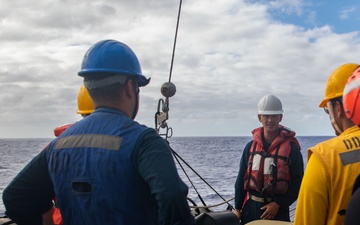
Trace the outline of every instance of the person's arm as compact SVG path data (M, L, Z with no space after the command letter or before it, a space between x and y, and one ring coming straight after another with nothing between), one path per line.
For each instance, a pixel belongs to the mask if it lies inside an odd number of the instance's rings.
M289 157L291 163L289 167L290 167L290 178L291 180L289 184L288 190L285 195L281 195L274 197L274 201L281 207L288 207L296 201L300 188L304 173L304 167L303 158L299 148L297 147L295 143L291 142L291 152Z
M308 162L302 182L297 203L295 215L294 225L306 225L325 224L327 215L328 203L328 194L326 178L325 171L317 157L312 154Z
M186 225L195 224L195 218L191 215L189 206L186 198L188 191L188 187L181 179L177 171L171 151L167 142L154 131L152 131L145 135L139 142L139 149L137 162L139 171L140 174L149 185L151 193L155 196L158 206L159 224L164 225L170 225L177 224Z
M360 188L358 188L354 193L349 202L347 207L345 216L344 223L346 225L358 225L360 220L360 215L359 211L360 207Z
M236 181L235 186L235 209L236 209L239 211L235 213L237 214L242 209L246 194L246 192L244 189L244 177L247 169L247 165L248 161L250 148L252 144L253 141L250 141L246 146L243 151L242 156L240 161L239 170Z
M6 215L19 225L38 225L42 224L42 215L50 210L53 206L52 200L55 194L54 193L53 186L47 168L46 151L43 151L35 157L31 162L27 164L5 189L3 192L3 200L6 210Z

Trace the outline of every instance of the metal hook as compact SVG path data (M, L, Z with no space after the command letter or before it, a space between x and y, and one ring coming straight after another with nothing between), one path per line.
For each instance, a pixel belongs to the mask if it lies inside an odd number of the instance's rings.
M169 138L173 135L173 131L171 127L168 127L167 123L165 122L168 120L169 102L168 98L166 98L165 101L163 99L159 99L157 110L158 110L156 114L155 120L155 124L157 132L162 136L165 136L165 139ZM165 133L161 134L160 131L160 129L165 129ZM161 107L162 111L160 113L160 109Z

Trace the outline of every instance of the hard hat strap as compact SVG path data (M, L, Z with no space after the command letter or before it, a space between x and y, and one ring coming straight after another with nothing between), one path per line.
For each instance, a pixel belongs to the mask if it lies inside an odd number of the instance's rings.
M329 115L331 123L336 131L340 134L342 133L341 129L339 127L336 122L333 108L333 104L331 100L330 99L327 103L328 111L329 111Z
M99 80L92 80L84 81L84 86L88 89L95 89L113 84L117 83L124 84L127 80L127 76L126 76L114 75L116 76L112 76Z
M133 80L133 84L135 93L135 97L136 103L135 101L135 106L134 110L132 114L132 119L134 120L138 112L139 106L139 93L140 91L139 86L137 82Z

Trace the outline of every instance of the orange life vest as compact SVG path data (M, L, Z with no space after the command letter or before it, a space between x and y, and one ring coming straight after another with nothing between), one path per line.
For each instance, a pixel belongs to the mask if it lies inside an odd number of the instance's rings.
M56 207L55 206L53 212L52 217L54 225L61 225L63 224L62 217L60 211L60 209ZM67 129L74 124L67 124L55 128L54 130L54 134L57 138L59 136ZM54 200L55 204L56 202L56 197Z
M55 128L54 131L54 135L57 137L61 135L61 133L62 133L72 125L74 124L66 124Z
M253 190L271 195L278 194L285 194L288 189L288 185L290 181L290 170L289 165L292 163L289 157L291 150L290 142L294 142L300 150L300 145L295 136L295 132L280 125L280 130L278 135L272 142L265 152L262 139L264 131L263 127L252 130L254 140L250 149L250 156L249 156L247 169L244 180L244 189L248 191Z
M59 208L55 207L54 206L54 210L52 216L53 221L54 225L63 225L63 223L61 213Z

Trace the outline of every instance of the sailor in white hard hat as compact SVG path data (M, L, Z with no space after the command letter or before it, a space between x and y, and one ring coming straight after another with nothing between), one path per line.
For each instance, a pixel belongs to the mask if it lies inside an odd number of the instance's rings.
M282 103L275 95L266 95L259 100L258 107L258 119L263 126L252 130L253 140L246 145L241 158L240 167L235 186L235 213L241 221L242 224L261 219L273 220L290 221L289 210L289 206L296 201L304 171L303 160L300 150L300 146L298 141L295 137L295 132L279 124L283 117Z

